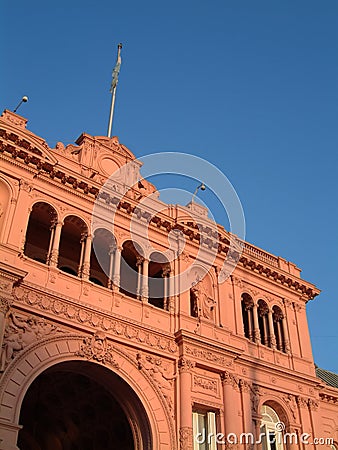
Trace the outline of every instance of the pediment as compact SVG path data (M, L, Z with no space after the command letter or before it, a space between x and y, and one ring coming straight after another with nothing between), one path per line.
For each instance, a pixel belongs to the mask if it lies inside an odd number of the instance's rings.
M53 154L45 140L37 136L25 128L28 120L8 110L5 110L0 117L0 138L6 145L13 146L16 151L26 153L28 157L37 157L44 162L48 162L53 165L57 163L57 159Z

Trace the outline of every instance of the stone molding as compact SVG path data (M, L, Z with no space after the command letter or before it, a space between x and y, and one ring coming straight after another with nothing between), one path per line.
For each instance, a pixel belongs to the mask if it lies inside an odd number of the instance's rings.
M85 325L115 336L128 339L129 341L172 354L176 353L178 348L175 342L174 338L169 338L160 333L155 330L144 329L142 326L128 322L97 308L92 308L88 305L63 298L50 295L47 293L39 293L34 290L22 287L15 289L14 293L16 302L33 307L40 311L47 312L59 320L62 317L73 323Z

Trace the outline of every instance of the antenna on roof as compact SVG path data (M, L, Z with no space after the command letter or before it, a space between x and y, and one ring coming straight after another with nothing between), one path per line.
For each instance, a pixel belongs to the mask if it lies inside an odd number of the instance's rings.
M17 106L14 110L13 112L16 113L18 109L21 105L23 103L24 103L28 102L28 98L27 96L23 96L21 100Z

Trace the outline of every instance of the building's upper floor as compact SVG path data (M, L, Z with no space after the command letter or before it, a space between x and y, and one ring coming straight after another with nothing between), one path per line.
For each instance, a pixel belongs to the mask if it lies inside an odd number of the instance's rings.
M141 164L117 138L97 137L82 134L74 145L58 144L51 149L44 140L26 129L26 119L6 110L0 120L1 187L0 208L0 241L2 262L27 272L24 282L27 287L102 310L173 335L181 330L220 345L254 360L262 360L297 371L314 375L314 370L305 307L307 301L314 298L319 292L316 287L300 278L300 271L294 264L241 240L210 220L204 208L193 202L186 206L164 204L155 187L140 175Z

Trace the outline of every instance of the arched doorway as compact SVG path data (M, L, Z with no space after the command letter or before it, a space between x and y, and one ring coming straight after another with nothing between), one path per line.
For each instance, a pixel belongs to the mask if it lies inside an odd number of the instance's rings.
M21 408L19 423L22 427L18 440L18 447L22 450L146 450L152 448L149 423L144 409L139 399L127 383L115 373L104 367L90 362L70 361L57 364L42 372L32 383L26 393Z

